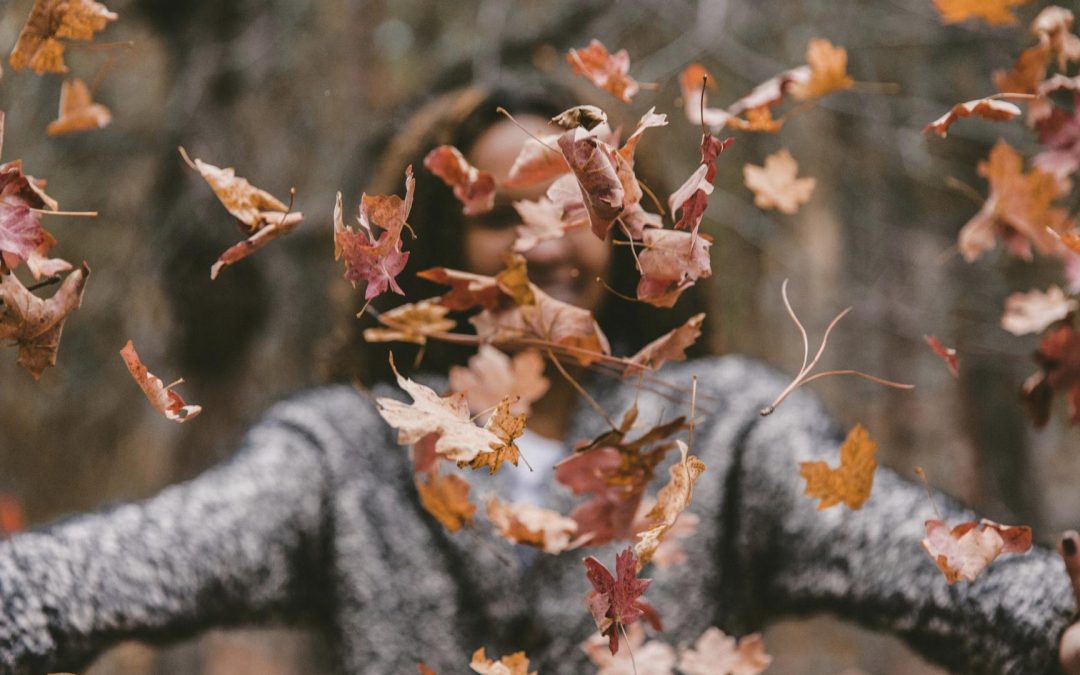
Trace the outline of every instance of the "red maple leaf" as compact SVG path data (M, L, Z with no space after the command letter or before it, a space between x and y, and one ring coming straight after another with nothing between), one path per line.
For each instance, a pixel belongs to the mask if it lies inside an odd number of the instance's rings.
M609 648L612 655L616 654L619 646L618 631L620 627L624 628L644 616L656 630L662 630L659 614L648 602L638 599L650 585L651 579L637 579L637 561L632 549L628 547L616 557L616 577L592 555L584 559L587 577L593 588L586 596L585 600L601 634L609 637Z

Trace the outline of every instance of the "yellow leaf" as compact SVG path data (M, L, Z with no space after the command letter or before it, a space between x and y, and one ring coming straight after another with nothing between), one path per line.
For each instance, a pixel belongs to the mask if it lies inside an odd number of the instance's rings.
M821 500L817 508L822 510L843 502L853 510L859 510L869 498L877 463L875 457L877 445L870 438L865 428L860 424L856 424L851 430L840 449L840 466L835 469L829 467L824 461L800 462L800 473L807 482L805 495Z

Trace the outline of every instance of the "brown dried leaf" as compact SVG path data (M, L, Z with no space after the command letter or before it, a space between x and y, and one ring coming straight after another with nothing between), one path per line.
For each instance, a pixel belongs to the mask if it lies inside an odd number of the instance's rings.
M49 136L56 136L75 132L105 128L111 121L112 115L108 108L100 103L93 103L89 89L81 79L73 78L64 80L61 90L58 120L49 123L46 130Z
M628 76L629 58L627 51L623 49L611 55L600 41L593 39L585 49L571 49L566 57L574 72L587 78L598 87L610 93L624 102L629 103L631 99L639 90L639 85L634 79Z
M797 81L791 86L791 93L794 98L802 100L823 96L831 92L849 89L854 86L854 80L846 73L848 57L845 48L834 46L830 41L823 39L814 39L807 45L806 60L811 69L807 82Z
M431 150L424 159L424 166L451 187L455 196L463 205L464 215L480 215L488 212L493 208L496 188L494 176L489 172L479 170L471 165L457 148L449 145L442 145Z
M691 502L694 484L707 467L696 456L688 455L688 447L683 441L675 441L682 458L669 468L669 482L658 492L656 505L646 515L646 519L652 526L636 535L639 541L633 546L639 571L650 562L658 547L676 523L681 513L687 509Z
M429 335L451 331L456 325L456 320L445 318L450 310L435 299L426 299L415 303L407 303L378 315L378 321L388 328L370 328L363 331L363 339L369 342L378 342L401 341L422 345L426 344Z
M66 318L81 305L82 296L90 271L89 267L84 263L81 268L66 277L54 295L46 300L33 295L12 273L0 275L0 302L4 303L0 317L0 340L13 341L19 348L18 364L28 370L35 379L39 379L45 368L55 365L62 331Z
M713 675L719 673L730 675L758 675L771 663L772 657L766 654L761 634L755 633L744 636L738 640L723 633L719 628L710 627L698 639L692 649L684 649L680 655L678 667L686 675Z
M105 5L91 0L35 0L29 16L21 31L9 59L11 66L17 71L27 65L39 75L46 72L65 73L68 69L63 60L64 44L60 39L81 40L92 40L95 33L102 31L108 23L117 19L118 15L109 11Z
M389 289L400 295L405 295L396 280L408 261L409 253L404 251L401 236L402 229L409 228L407 221L412 206L415 182L410 164L405 171L406 195L404 199L396 195L362 195L358 218L359 230L355 232L344 224L342 216L342 199L338 192L334 211L335 241L334 256L336 260L344 256L346 267L345 277L355 286L359 282L366 281L365 299L370 300ZM379 227L383 231L376 236L374 227Z
M504 461L517 466L520 454L514 441L522 435L525 429L526 416L522 414L515 414L510 411L517 400L512 397L505 397L496 407L495 411L488 420L484 428L499 438L499 444L490 446L490 449L479 453L470 461L458 461L458 468L468 467L473 469L488 468L490 476L496 473Z
M682 361L686 359L685 350L692 346L701 335L701 326L705 318L705 313L699 313L690 318L684 324L651 342L630 358L631 364L627 365L623 373L624 377L638 373L644 370L658 370L666 361Z
M947 136L948 130L955 121L962 117L980 117L984 119L995 121L1008 121L1021 114L1021 109L1010 102L991 98L983 98L955 105L951 110L926 126L923 130L924 133L933 131L943 138Z
M642 276L636 290L638 299L658 307L672 307L682 293L699 279L711 276L711 262L709 256L710 241L702 235L680 230L646 229L643 234L644 250L638 256Z
M487 503L487 516L496 529L498 535L515 543L533 546L551 554L557 554L571 548L572 537L576 534L578 526L575 520L563 516L557 512L527 504L504 503L493 496Z
M877 465L875 456L877 445L870 438L865 428L860 424L856 424L850 431L840 449L840 464L835 470L822 461L800 462L800 473L807 482L805 493L808 497L821 499L817 510L822 510L843 502L854 511L860 509L869 498Z
M931 519L925 522L926 535L921 544L945 576L949 585L961 579L972 581L994 560L1003 552L1022 553L1029 551L1032 544L1032 532L1029 526L1006 526L984 519L978 522L972 521L959 524L951 529L943 521Z
M570 167L557 147L559 134L553 134L542 137L527 139L509 171L507 179L502 185L506 188L522 188L546 182L570 171Z
M202 409L200 405L188 405L181 396L174 391L173 387L183 383L183 378L167 386L161 380L152 374L141 361L132 343L130 339L119 353L132 376L154 408L169 419L179 423L189 421L201 413Z
M468 501L470 486L465 480L454 474L441 475L432 472L427 474L426 481L417 476L415 483L423 507L451 533L458 531L464 526L472 523L477 506Z

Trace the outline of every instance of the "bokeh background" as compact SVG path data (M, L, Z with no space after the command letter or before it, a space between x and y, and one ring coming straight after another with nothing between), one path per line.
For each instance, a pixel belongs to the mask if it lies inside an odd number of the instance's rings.
M43 130L56 113L61 78L6 70L0 84L0 108L8 113L3 159L23 158L28 173L45 178L62 208L100 211L98 219L49 218L45 224L61 242L54 254L93 267L82 309L67 323L57 366L37 382L15 364L15 350L0 350L0 489L20 500L31 525L114 502L144 498L227 457L246 428L275 400L323 381L326 347L352 317L342 309L354 295L331 256L333 197L338 189L354 204L365 184L368 142L394 120L403 104L433 86L446 68L468 69L482 81L502 77L511 65L541 69L562 82L573 78L560 54L594 38L631 52L633 77L657 84L626 106L596 90L590 97L627 124L655 104L673 123L648 135L638 154L654 153L668 182L677 186L697 164L699 132L680 115L677 75L689 62L702 62L718 79L713 104L726 104L781 70L803 63L807 41L822 36L848 48L850 73L866 85L828 98L789 120L781 135L741 135L721 163L704 228L715 237L710 313L716 353L747 352L794 373L801 358L799 337L780 303L780 281L790 277L792 301L814 336L841 307L856 305L834 335L825 365L855 368L918 385L914 393L886 390L858 380L826 380L814 386L843 425L863 422L879 442L881 460L907 475L922 465L935 485L1001 521L1030 523L1044 545L1080 520L1080 434L1064 425L1060 408L1046 430L1034 431L1016 398L1038 338L1015 338L997 325L1005 295L1061 280L1059 264L1017 262L996 252L968 265L955 254L955 234L979 205L945 183L952 176L986 193L974 167L999 135L1030 155L1035 139L1022 125L963 121L943 141L920 130L954 103L992 94L991 71L1008 66L1031 40L1023 28L1045 2L1021 8L1018 27L993 29L974 23L945 28L928 0L622 0L618 2L475 0L254 0L214 1L115 0L106 3L121 16L97 42L133 42L132 48L69 50L73 74L101 82L96 94L116 115L106 130L48 140ZM321 637L298 627L222 629L181 645L158 648L126 643L100 658L93 675L200 673L302 674L328 672ZM895 640L828 617L786 620L765 634L776 673L935 673ZM183 166L175 147L184 144L193 156L228 167L281 197L294 185L305 220L297 231L209 282L208 267L238 232L201 178ZM791 217L759 211L742 182L741 166L786 146L818 185L811 201ZM168 381L182 374L184 397L205 407L201 419L179 427L149 408L116 353L130 337L152 370ZM14 44L32 0L11 0L0 7L0 49ZM955 381L922 341L928 333L961 350L961 376Z

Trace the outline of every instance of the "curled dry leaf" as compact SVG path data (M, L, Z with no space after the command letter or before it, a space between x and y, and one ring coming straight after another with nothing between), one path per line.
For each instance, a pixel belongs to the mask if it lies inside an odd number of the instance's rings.
M454 474L441 475L431 470L424 479L417 475L415 482L422 506L450 532L456 532L466 525L471 524L475 515L476 505L471 503L468 498L470 487L465 480Z
M668 204L672 215L681 210L680 218L675 224L675 229L696 233L708 204L708 197L713 191L713 183L717 170L716 163L719 155L735 141L732 137L722 140L706 133L702 135L701 150L702 162L692 175L669 197Z
M499 444L490 446L489 450L482 451L469 461L458 461L459 468L469 467L474 469L489 468L489 475L497 473L503 462L508 462L517 467L520 453L514 441L524 433L526 416L522 414L512 414L511 409L517 399L508 397L500 401L484 428L499 438Z
M607 638L599 634L594 634L581 644L581 648L598 668L596 675L674 675L677 658L674 648L659 639L646 642L644 629L639 622L626 629L627 649L613 656L609 651Z
M682 458L669 468L669 482L658 492L656 504L646 516L646 520L650 525L649 529L639 532L637 536L639 540L634 546L639 571L651 561L659 546L674 526L681 513L690 506L694 484L707 467L696 456L688 455L688 446L683 441L676 441Z
M1047 231L1064 232L1073 225L1065 209L1052 205L1062 194L1061 186L1055 176L1036 169L1024 174L1022 157L1003 140L999 140L990 153L988 160L978 163L979 174L987 178L990 185L989 195L981 210L960 230L957 246L966 261L971 262L995 245L998 236L1002 238L1008 251L1021 258L1031 259L1033 245L1041 253L1048 254L1059 250L1058 238Z
M657 370L667 361L682 361L686 359L685 350L692 346L701 335L701 326L705 318L705 313L700 313L693 316L684 324L651 342L630 358L631 364L627 365L623 373L624 377L638 373L644 370Z
M600 131L599 127L607 128L607 114L600 108L593 105L578 105L567 109L549 120L554 124L566 130L573 130L578 127L582 127L585 132L595 132L598 136Z
M378 342L401 341L422 345L426 344L428 336L453 330L457 322L446 317L450 310L435 299L426 299L415 303L407 303L379 315L378 320L387 328L370 328L363 331L363 339L369 342Z
M416 443L429 434L439 434L434 448L437 453L455 461L471 461L480 453L502 445L502 440L492 431L479 427L471 421L468 406L462 393L440 398L432 389L403 377L394 369L395 376L399 385L413 398L413 404L408 404L386 397L376 399L378 410L387 423L399 431L398 442L404 444Z
M983 98L955 105L951 110L929 124L923 129L924 133L933 131L942 138L946 137L949 129L956 120L962 117L977 117L994 121L1008 121L1023 113L1019 107L1007 101L991 98Z
M66 277L54 295L44 300L34 295L11 273L0 275L0 302L4 303L0 311L0 341L10 341L19 347L18 364L29 371L36 381L46 368L54 366L65 320L72 312L80 307L82 295L91 269L84 263L81 267Z
M744 636L737 641L716 627L710 627L698 639L692 648L684 649L680 655L678 667L686 675L713 675L719 673L730 675L757 675L767 668L773 659L765 651L761 634L755 633Z
M747 164L743 167L745 185L754 193L754 204L763 209L776 209L789 215L796 214L800 205L809 201L816 184L815 178L796 178L798 165L789 152L785 149L766 157L764 167Z
M406 195L404 199L394 195L362 195L358 218L359 230L355 231L343 222L341 193L337 194L334 213L335 237L335 260L344 257L346 269L345 276L354 286L359 282L366 282L365 299L369 300L389 290L400 295L405 295L396 280L408 261L409 252L404 251L401 236L402 230L409 227L407 220L412 206L415 182L410 164L405 171ZM379 227L383 231L376 236L374 227Z
M235 175L235 169L228 167L223 169L196 159L192 160L181 146L179 151L188 166L202 175L227 211L235 217L249 237L226 250L211 267L211 279L215 279L222 268L247 257L270 242L292 231L303 219L302 213L292 213L288 206L268 193L251 185L246 179Z
M554 511L527 504L504 503L493 496L487 503L487 516L496 529L497 534L513 542L533 546L551 554L557 554L572 548L571 542L578 529L577 522Z
M1052 324L1063 320L1076 311L1080 305L1076 299L1068 297L1060 287L1050 286L1045 293L1035 288L1027 293L1013 293L1005 299L1005 311L1001 319L1001 327L1017 336L1033 333L1040 333Z
M458 149L450 145L441 145L430 151L424 158L424 166L453 189L454 196L462 203L464 215L478 215L489 212L494 206L496 185L493 175L489 172L479 170L470 164Z
M571 49L566 57L574 72L587 78L598 87L610 93L624 102L629 103L639 90L639 85L628 73L630 63L627 51L623 49L611 54L600 41L593 39L585 49Z
M451 390L464 394L473 413L478 414L495 406L505 398L514 396L517 400L509 410L516 414L529 414L532 403L540 399L550 389L550 381L543 374L545 365L543 357L535 348L519 351L511 357L491 345L481 345L476 355L469 359L468 367L452 366L449 372L449 383Z
M40 224L40 214L31 209L46 209L56 211L59 205L44 192L45 181L24 174L20 160L0 164L0 258L10 269L15 269L20 261L28 261L36 256L36 261L43 258L56 241ZM2 126L0 126L0 141L2 141ZM32 270L37 278L40 272Z
M616 151L583 128L578 127L567 131L558 138L558 146L577 180L586 208L593 233L600 239L605 239L615 220L624 209L626 202L625 190L619 176Z
M1005 26L1017 24L1017 19L1011 8L1026 4L1031 0L933 0L935 7L941 15L944 22L948 24L962 22L973 18L980 19L992 26Z
M961 579L972 581L992 562L1002 553L1024 553L1031 549L1032 533L1030 526L1006 526L986 519L961 523L950 529L948 525L940 520L931 519L925 522L926 538L921 540L921 544L945 576L949 585Z
M636 295L639 300L658 307L672 307L682 293L699 279L711 276L711 262L709 256L710 241L700 234L678 230L646 229L643 234L644 249L638 256L639 266L642 276L637 286Z
M46 72L63 73L69 71L63 59L65 47L63 40L92 40L95 34L105 29L108 23L116 20L118 15L108 10L106 6L93 0L35 0L29 16L20 33L9 59L11 65L16 71L27 66L40 75Z
M587 220L568 221L564 217L564 207L543 196L539 201L522 200L512 203L522 220L522 225L517 226L517 238L513 245L513 252L523 253L529 251L541 242L561 238L569 228L589 223Z
M609 650L613 656L619 650L619 629L627 627L643 617L657 630L662 630L659 614L646 601L639 599L652 581L637 578L637 563L632 549L628 547L616 557L616 576L612 575L608 569L593 556L585 557L586 575L593 588L586 596L585 602L601 634L608 638Z
M1028 412L1033 418L1036 425L1042 427L1048 420L1054 392L1062 392L1067 395L1071 424L1080 424L1080 334L1067 324L1057 326L1045 335L1034 357L1041 369L1028 377L1022 387L1022 396Z
M112 116L108 108L101 104L92 101L91 93L85 83L79 77L64 80L61 90L58 119L49 123L46 130L48 136L56 136L70 133L104 128L111 122Z
M487 658L484 648L480 648L473 654L470 667L474 671L483 675L537 675L536 671L528 673L529 661L524 652L519 652L500 658L497 662Z
M502 294L494 277L481 275L442 267L436 267L417 272L417 277L451 287L450 291L440 297L439 302L451 310L458 311L467 310L477 306L487 309L495 309L499 305Z
M958 377L959 373L957 352L955 348L946 347L934 336L925 335L924 340L929 347L937 356L943 360L953 377Z
M548 181L568 172L570 168L557 146L559 134L552 134L536 138L527 138L509 171L507 179L503 184L505 188L520 188L527 187Z
M822 461L800 462L800 473L807 481L805 493L808 497L820 499L817 509L822 510L843 502L854 511L860 509L869 498L877 465L875 457L877 446L870 438L865 428L860 424L856 424L850 431L840 449L840 465L835 470Z
M151 373L141 361L130 339L119 353L132 376L144 393L154 409L166 416L170 420L180 423L186 422L200 414L203 409L198 405L188 405L180 395L172 389L183 382L182 378L167 386L157 377Z
M848 56L845 48L836 46L826 39L814 39L809 42L806 53L806 61L810 68L809 78L805 81L795 81L791 87L792 97L803 100L819 97L837 91L849 89L854 86L854 81L847 73Z

